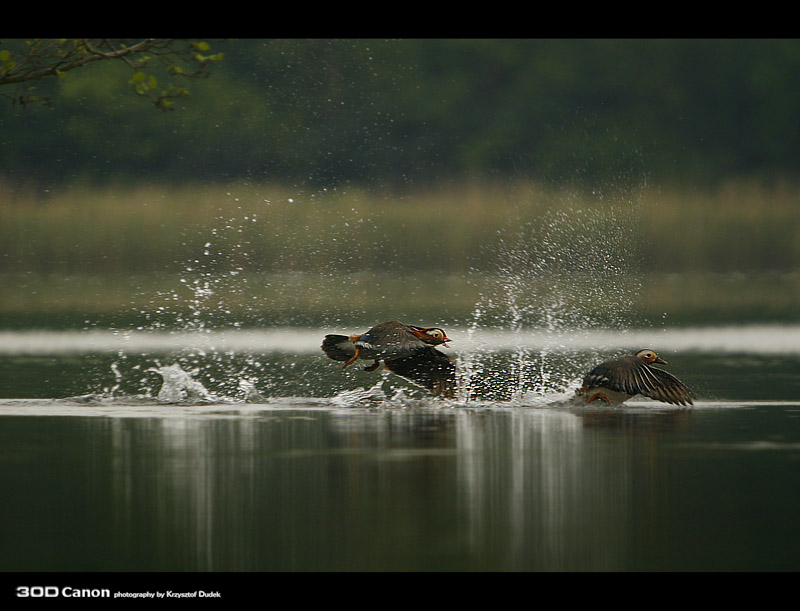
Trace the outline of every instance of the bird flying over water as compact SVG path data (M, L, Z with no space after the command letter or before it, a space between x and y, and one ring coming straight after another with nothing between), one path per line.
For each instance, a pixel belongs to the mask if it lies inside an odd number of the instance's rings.
M667 403L678 405L692 405L695 395L686 385L668 372L652 366L654 364L668 364L649 349L639 350L635 355L628 355L603 362L594 367L584 378L582 387L576 391L577 395L588 403L599 400L611 404L619 404L638 394Z
M451 341L442 329L435 327L422 327L404 324L395 320L376 325L364 333L347 336L332 334L326 335L322 344L322 349L330 359L345 362L345 368L359 359L372 360L372 364L364 368L368 372L378 368L382 360L387 369L431 391L434 395L452 398L455 394L455 366L449 357L434 347L444 345Z

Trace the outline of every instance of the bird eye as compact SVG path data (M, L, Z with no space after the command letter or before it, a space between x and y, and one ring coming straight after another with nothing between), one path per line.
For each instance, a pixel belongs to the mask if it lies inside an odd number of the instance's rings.
M442 331L438 329L433 329L428 332L433 338L440 339L444 337L444 335Z

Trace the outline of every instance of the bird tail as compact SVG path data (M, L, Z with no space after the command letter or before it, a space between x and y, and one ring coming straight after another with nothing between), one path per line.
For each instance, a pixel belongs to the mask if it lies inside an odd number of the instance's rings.
M321 347L328 357L337 361L349 361L355 354L355 346L348 336L331 334L325 336Z

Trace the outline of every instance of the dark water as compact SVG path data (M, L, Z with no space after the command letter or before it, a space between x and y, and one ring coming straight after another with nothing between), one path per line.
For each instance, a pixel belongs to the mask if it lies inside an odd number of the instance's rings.
M680 409L650 401L635 401L615 409L564 407L558 388L475 402L433 400L381 374L347 373L314 352L241 354L238 347L175 359L166 352L61 350L52 336L36 348L28 337L0 356L3 387L0 400L1 570L15 571L797 571L800 565L800 351L777 349L771 339L744 352L721 339L711 352L699 352L667 335L662 339L671 370L696 389L699 399L693 409ZM567 381L596 355L548 349L546 360L529 353L531 386L538 372ZM170 402L157 398L165 380L151 368L178 361L209 394ZM250 379L261 395L248 394L237 382Z

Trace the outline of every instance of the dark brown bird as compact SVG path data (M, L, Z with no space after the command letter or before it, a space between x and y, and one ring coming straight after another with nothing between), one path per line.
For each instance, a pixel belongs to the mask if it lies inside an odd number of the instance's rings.
M695 395L688 387L670 373L652 366L652 364L668 364L650 349L639 350L635 355L627 355L601 363L595 367L585 376L582 386L576 393L588 403L598 400L611 404L619 404L638 394L660 401L677 405L692 405Z
M382 361L387 369L429 390L434 394L452 398L455 394L455 367L450 358L434 347L451 341L442 329L434 327L427 328L404 324L393 320L376 325L365 333L347 336L341 335L326 335L322 344L322 349L332 360L345 361L345 367L360 359L372 360L373 364L364 368L367 371L375 371Z

